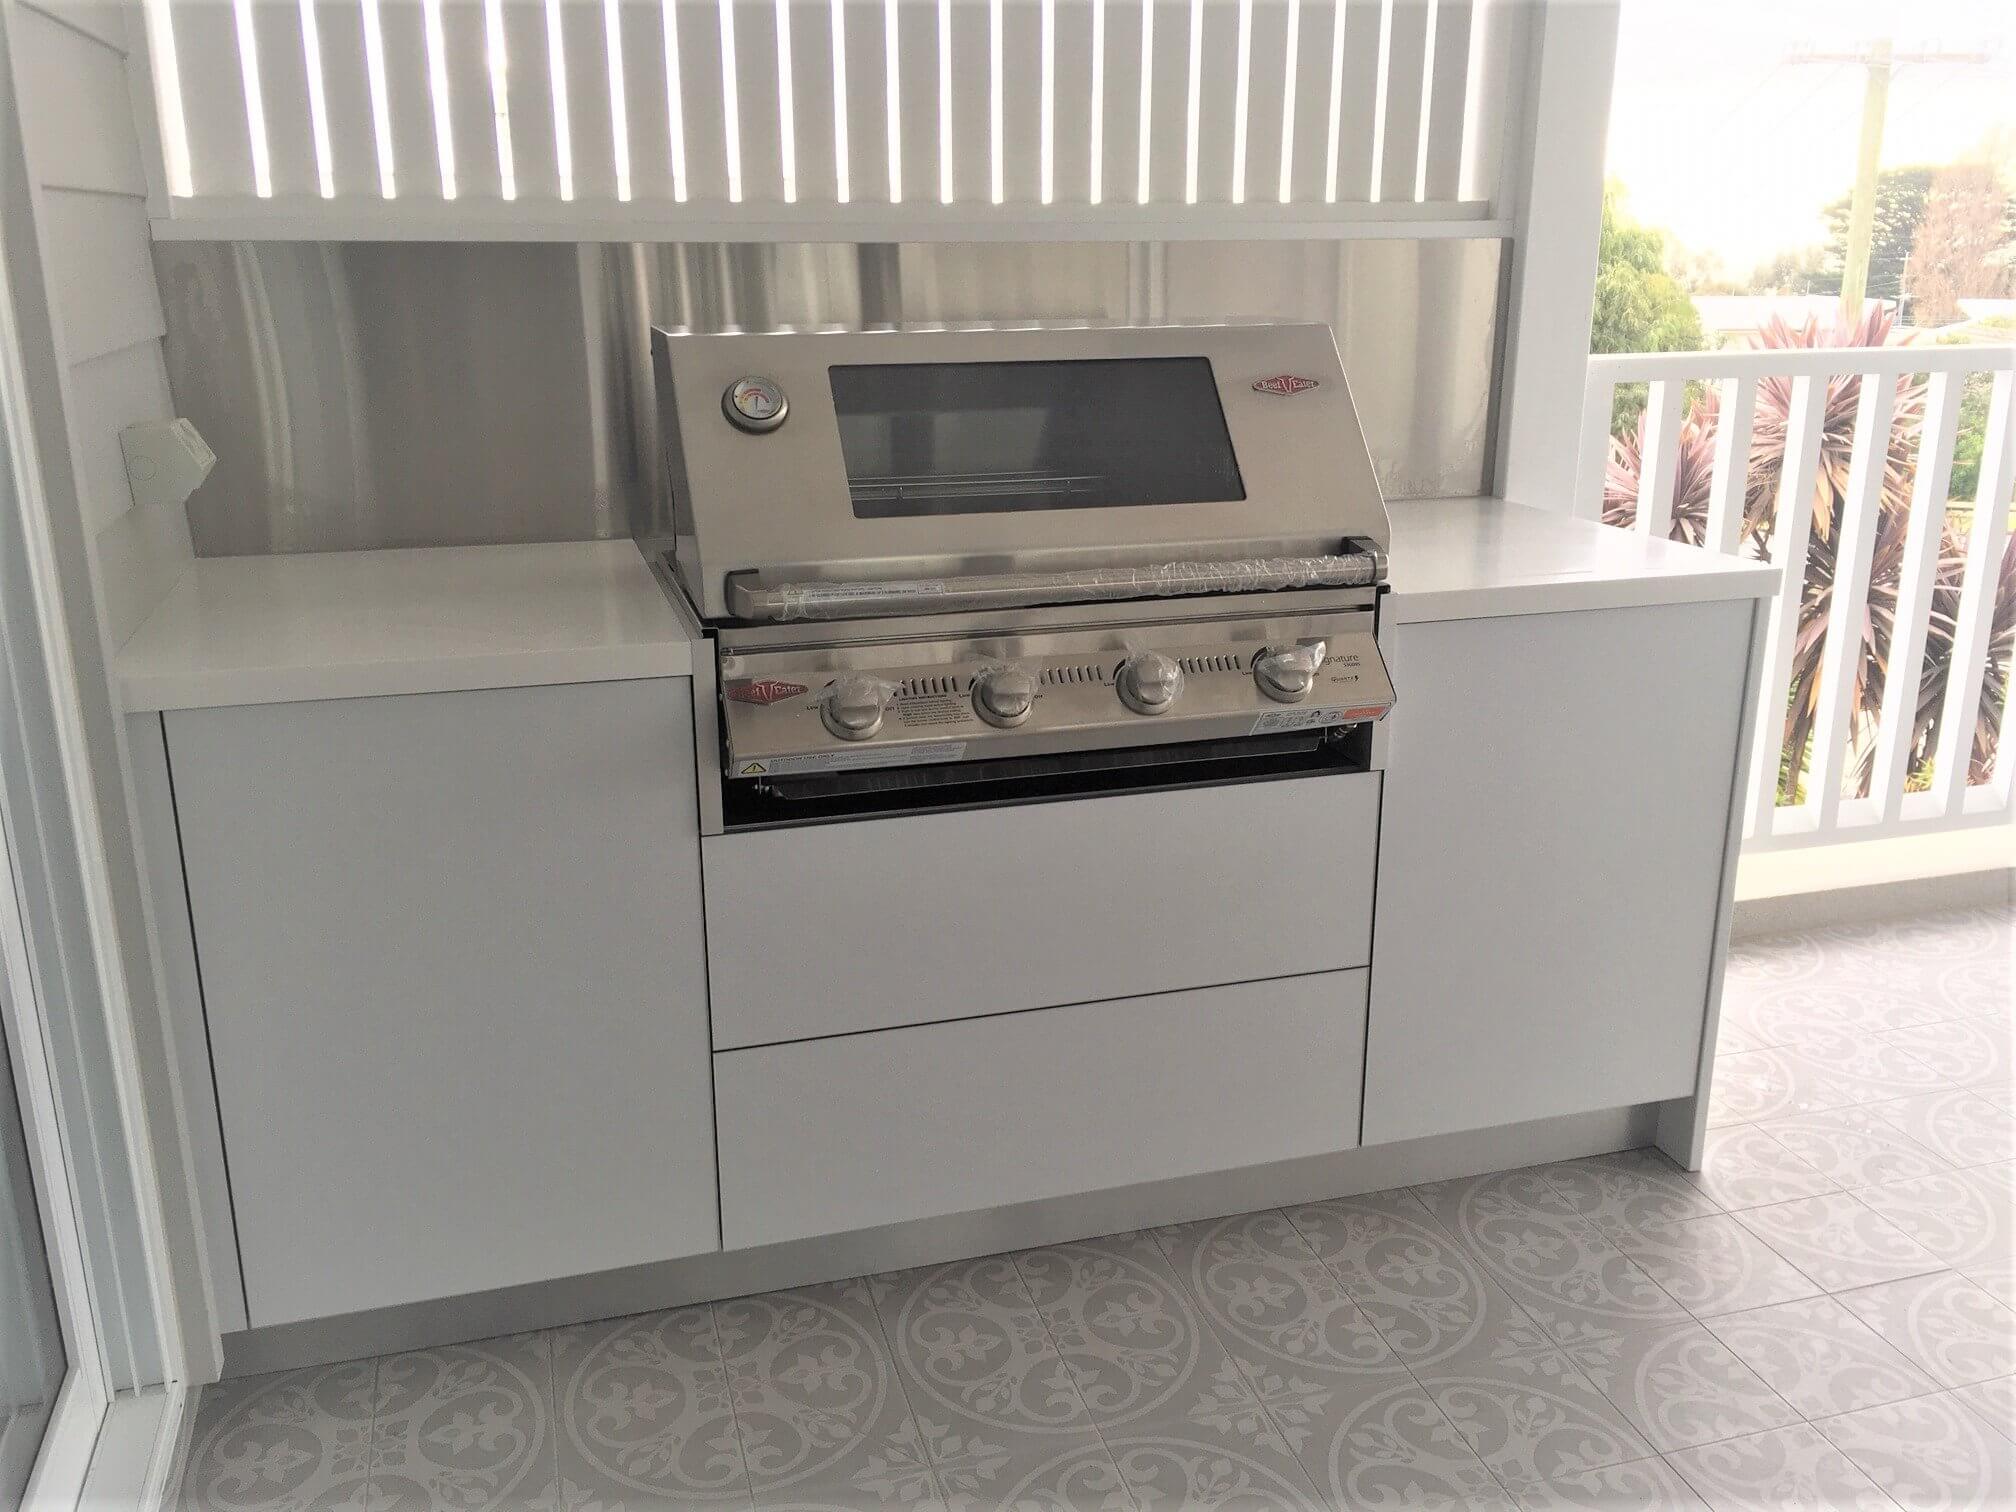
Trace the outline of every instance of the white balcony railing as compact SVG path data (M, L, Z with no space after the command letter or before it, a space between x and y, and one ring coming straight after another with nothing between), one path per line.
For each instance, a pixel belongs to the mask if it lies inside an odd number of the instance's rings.
M1754 850L2009 821L2016 752L1998 749L2016 619L2016 553L2005 552L2016 476L2016 346L1906 346L1734 350L1592 358L1585 393L1576 497L1578 512L1640 531L1773 562L1784 574L1768 625L1745 837ZM1613 443L1613 400L1618 384L1647 385L1642 421ZM1948 507L1958 441L1979 439L1978 487Z

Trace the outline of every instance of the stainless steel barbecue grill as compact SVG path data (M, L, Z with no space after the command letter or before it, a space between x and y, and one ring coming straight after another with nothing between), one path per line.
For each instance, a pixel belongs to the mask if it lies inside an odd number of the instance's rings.
M671 495L671 537L648 544L714 641L720 792L708 794L709 819L725 829L1366 767L1372 727L1395 698L1375 637L1389 541L1387 519L1330 331L1316 325L653 336Z

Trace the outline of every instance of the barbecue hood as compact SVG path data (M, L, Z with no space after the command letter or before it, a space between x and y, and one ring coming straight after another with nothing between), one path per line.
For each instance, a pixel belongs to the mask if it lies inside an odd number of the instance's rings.
M1382 578L1389 523L1331 332L1321 324L736 334L652 333L672 510L671 560L684 589L706 620L815 619L1048 602L1369 583Z

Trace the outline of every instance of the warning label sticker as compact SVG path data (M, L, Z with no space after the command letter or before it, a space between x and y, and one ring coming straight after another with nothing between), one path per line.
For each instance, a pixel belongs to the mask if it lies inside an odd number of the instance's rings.
M737 774L743 776L796 774L906 765L957 760L964 754L965 741L939 741L907 746L870 747L743 761L736 766Z
M1334 708L1310 708L1306 709L1284 709L1267 712L1256 718L1249 733L1256 734L1286 732L1328 726L1344 722L1347 717L1347 711Z

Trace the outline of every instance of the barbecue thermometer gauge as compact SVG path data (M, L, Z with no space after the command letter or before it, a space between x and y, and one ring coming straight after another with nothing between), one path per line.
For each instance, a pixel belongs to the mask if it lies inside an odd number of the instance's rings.
M730 422L746 432L763 433L773 431L783 424L788 414L788 401L781 387L773 378L751 375L737 379L723 394L722 403L724 414Z

